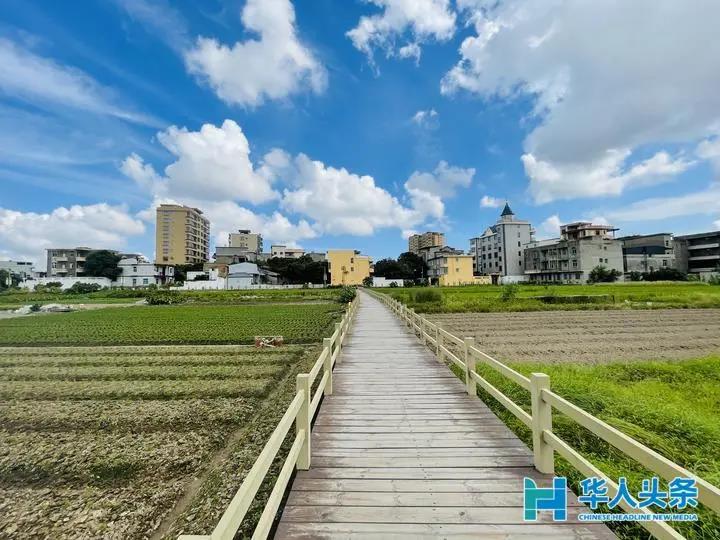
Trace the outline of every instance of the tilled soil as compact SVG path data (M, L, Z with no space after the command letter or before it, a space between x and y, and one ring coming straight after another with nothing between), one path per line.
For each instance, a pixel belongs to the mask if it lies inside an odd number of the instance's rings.
M720 353L720 310L715 309L665 310L562 311L500 313L429 314L430 321L440 323L443 328L459 337L475 337L478 346L487 353L502 361L566 363L572 362L601 363L616 361L693 358Z

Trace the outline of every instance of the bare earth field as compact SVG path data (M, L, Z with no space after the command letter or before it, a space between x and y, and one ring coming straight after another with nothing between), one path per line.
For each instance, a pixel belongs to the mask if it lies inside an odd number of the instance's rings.
M674 309L670 310L563 311L492 313L432 314L427 317L458 337L473 337L484 351L502 361L515 362L539 361L553 363L583 362L588 363L605 363L615 361L660 359L682 359L700 357L720 352L720 309Z

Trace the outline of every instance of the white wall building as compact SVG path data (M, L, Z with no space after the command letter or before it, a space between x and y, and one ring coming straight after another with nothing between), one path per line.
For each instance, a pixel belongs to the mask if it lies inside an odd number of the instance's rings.
M121 273L113 285L119 287L146 287L152 285L160 286L173 281L174 275L174 266L157 264L141 257L123 258L118 264Z
M98 284L102 288L108 288L112 286L114 282L105 277L60 277L54 276L52 277L48 277L28 279L20 283L19 286L25 289L32 290L38 285L47 285L50 283L60 283L61 290L66 290L71 288L75 283L92 284Z
M474 256L474 273L483 275L500 276L514 276L519 280L523 280L525 272L523 246L533 240L534 231L530 222L517 219L507 203L506 204L496 224L486 229L483 235L470 239L470 254Z
M26 261L0 260L0 270L7 270L12 275L18 276L21 279L27 279L32 277L34 272L33 263Z
M300 258L305 254L305 250L300 248L291 248L284 245L271 245L271 257L288 258Z
M404 279L396 279L381 277L372 277L372 287L390 287L394 283L398 287L404 287Z

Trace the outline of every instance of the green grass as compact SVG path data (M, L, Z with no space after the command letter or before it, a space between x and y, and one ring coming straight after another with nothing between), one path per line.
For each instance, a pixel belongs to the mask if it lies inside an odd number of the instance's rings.
M544 372L550 376L553 391L656 451L715 485L720 485L720 355L680 362L663 361L596 365L551 365L535 363L512 364L513 368L527 375L533 372ZM626 476L634 490L638 489L642 478L653 476L651 472L564 416L556 413L553 418L553 431L612 478ZM700 521L676 526L689 539L700 540L720 538L720 516L705 508L699 508ZM529 393L485 366L478 366L478 372L529 413L530 407ZM526 443L531 444L530 431L489 395L480 389L480 396ZM556 473L568 476L577 493L581 475L559 457L556 461ZM647 538L647 533L637 525L620 525L614 531L626 539Z
M340 317L340 304L320 304L294 305L242 305L189 305L128 307L22 317L0 320L0 345L97 345L140 344L191 344L252 343L255 335L282 335L287 343L312 343L329 334L333 323Z
M660 282L656 283L629 283L582 285L557 285L547 286L525 285L517 286L515 298L503 300L504 286L479 286L449 287L432 289L441 295L441 299L427 299L416 296L423 288L382 289L378 291L392 296L419 312L431 313L519 311L586 309L613 309L632 308L639 309L662 308L720 308L720 286L703 283L677 282ZM546 302L534 297L550 297ZM571 298L583 295L590 298Z

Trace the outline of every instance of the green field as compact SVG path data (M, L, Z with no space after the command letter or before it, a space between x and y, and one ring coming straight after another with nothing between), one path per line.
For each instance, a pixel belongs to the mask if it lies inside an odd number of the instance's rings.
M216 473L229 481L229 489L236 489L280 415L279 406L287 406L287 388L294 388L296 374L306 370L319 352L319 346L289 346L268 351L241 346L153 347L24 348L0 347L0 491L1 495L0 528L4 537L100 537L135 538L148 537L196 477L201 479L200 487L214 483ZM224 507L227 490L209 498L203 493L194 503L210 515L198 520L198 526L210 527Z
M377 292L389 294L419 312L432 313L561 310L576 309L644 309L667 308L699 308L720 307L720 286L693 282L632 283L581 285L554 285L548 286L520 285L510 288L506 286L479 286L428 288L408 288L376 289Z
M282 335L287 343L313 343L330 334L333 323L340 318L342 307L336 303L311 304L259 305L254 306L189 304L170 306L146 306L111 308L68 313L46 314L0 320L0 345L89 345L190 343L205 344L250 344L256 335Z
M550 376L553 391L670 459L716 485L720 485L720 355L680 362L640 362L597 365L549 365L542 363L510 364L524 375L542 371ZM653 474L565 416L555 413L553 419L553 431L612 478L626 476L633 489L639 488L641 479ZM698 540L720 537L720 516L707 509L699 508L700 522L678 525L678 529L688 538ZM485 366L478 366L478 372L530 413L529 393ZM480 396L526 443L531 444L531 432L488 394L480 390ZM556 462L556 473L568 476L577 493L581 476L560 457ZM648 537L637 525L621 525L614 531L627 540Z
M284 302L327 302L336 301L340 290L336 289L283 289L208 291L178 291L188 302L199 303L237 303L246 304ZM83 303L92 304L133 303L143 299L148 293L148 289L105 289L97 292L82 294L76 294L65 292L33 292L14 290L7 291L0 293L0 309L11 309L21 305L54 303L71 304L78 304Z

